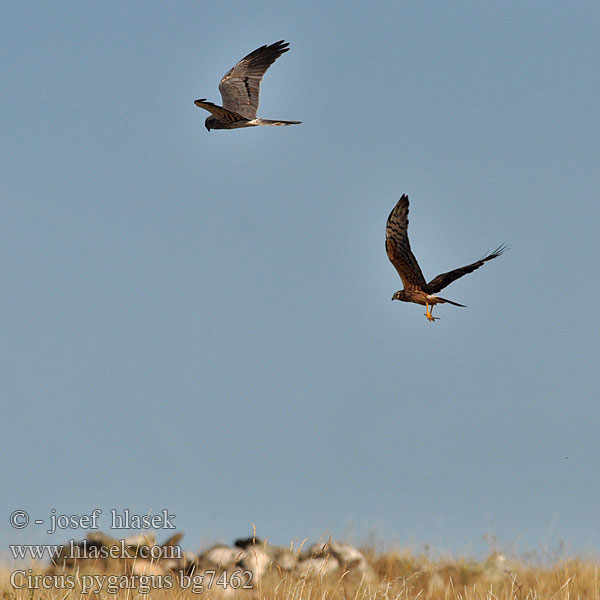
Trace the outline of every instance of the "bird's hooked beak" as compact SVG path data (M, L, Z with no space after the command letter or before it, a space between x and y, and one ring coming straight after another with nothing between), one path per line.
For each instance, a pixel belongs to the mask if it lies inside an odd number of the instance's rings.
M210 132L211 129L206 123L205 126L208 132Z

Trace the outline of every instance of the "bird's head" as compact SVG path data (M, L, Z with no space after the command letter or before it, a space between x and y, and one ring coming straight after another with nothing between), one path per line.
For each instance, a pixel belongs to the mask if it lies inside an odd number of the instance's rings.
M392 301L394 300L405 301L405 294L404 290L399 290L401 291L398 291L393 295L391 299Z

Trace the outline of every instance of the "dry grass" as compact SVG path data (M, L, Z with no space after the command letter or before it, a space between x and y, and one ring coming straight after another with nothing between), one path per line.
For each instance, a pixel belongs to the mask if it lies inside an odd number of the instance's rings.
M169 590L156 587L147 594L140 593L138 589L125 589L131 581L114 579L118 593L109 593L106 579L101 592L82 594L80 574L74 574L75 585L73 589L52 585L54 581L46 580L48 590L39 579L40 589L13 589L10 583L11 569L5 568L0 573L0 591L3 600L100 600L198 600L203 599L234 600L241 598L248 600L455 600L572 600L577 599L600 600L600 563L590 559L563 559L550 566L536 566L523 562L506 560L495 553L482 562L462 558L433 560L425 556L416 556L410 552L392 551L381 553L366 548L365 553L375 575L367 578L351 572L333 577L300 577L296 574L272 572L248 590L225 590L217 585L200 593L193 593L191 589L184 590L179 587L176 574L172 576L173 585ZM32 568L31 575L47 573L43 568ZM151 580L146 581L152 587Z

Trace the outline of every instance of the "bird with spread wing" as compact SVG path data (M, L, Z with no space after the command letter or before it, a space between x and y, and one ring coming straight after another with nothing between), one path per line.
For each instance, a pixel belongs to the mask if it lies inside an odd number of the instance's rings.
M391 299L426 305L426 316L428 320L433 322L438 318L432 316L433 305L440 303L447 303L460 307L466 306L434 295L457 279L481 267L484 263L501 255L508 248L505 244L500 246L489 255L471 264L439 275L427 283L416 259L411 250L408 235L408 222L409 200L407 195L403 195L389 215L386 227L386 251L391 262L396 269L404 285L404 289L396 292Z
M257 111L259 104L260 85L265 72L275 61L278 57L289 50L289 44L282 40L270 45L265 45L255 50L242 59L224 75L218 87L222 97L223 107L219 106L204 99L195 100L195 105L212 113L205 121L205 125L208 131L212 129L233 129L263 125L279 126L297 124L302 122L263 119L257 118Z

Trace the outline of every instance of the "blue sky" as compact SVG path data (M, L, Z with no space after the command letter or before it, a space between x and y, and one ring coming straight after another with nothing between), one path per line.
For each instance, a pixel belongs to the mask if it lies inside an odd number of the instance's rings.
M1 271L2 484L0 498L5 516L18 507L43 520L55 509L62 515L128 509L141 514L169 509L189 548L250 534L254 522L259 536L284 544L325 535L360 543L373 534L385 543L451 552L486 553L484 535L495 536L500 549L550 551L564 541L567 551L588 554L600 545L598 314L597 240L600 139L600 6L595 2L311 2L295 3L109 2L27 2L6 4L0 26L2 52ZM401 284L384 251L385 219L403 192L411 196L410 242L427 278L473 261L506 241L511 251L449 287L443 295L469 307L438 306L436 324L427 323L420 306L389 301ZM263 79L259 117L304 121L300 126L207 132L195 98L220 102L218 80L236 61L258 46L282 39L292 44ZM3 545L20 541L56 543L87 533L80 530L47 536L41 526L5 530Z

